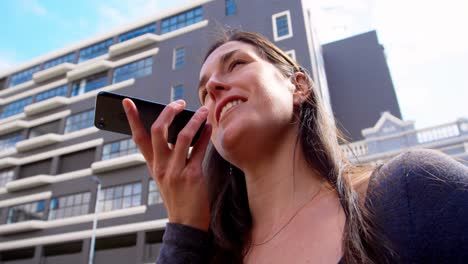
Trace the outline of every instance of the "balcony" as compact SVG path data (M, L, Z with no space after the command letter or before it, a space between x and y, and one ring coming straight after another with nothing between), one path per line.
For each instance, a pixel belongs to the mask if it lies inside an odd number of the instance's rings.
M40 71L34 74L33 77L34 82L39 83L53 78L59 76L63 75L72 70L76 68L76 65L71 63L63 63L61 64L42 71Z
M153 44L159 41L159 37L157 35L150 33L148 33L141 36L110 46L109 51L109 53L110 57L114 57L121 54L152 44Z

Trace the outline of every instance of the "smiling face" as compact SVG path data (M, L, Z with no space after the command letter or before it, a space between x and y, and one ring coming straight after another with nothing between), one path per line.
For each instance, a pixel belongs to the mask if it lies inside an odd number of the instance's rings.
M208 122L213 126L212 141L217 150L225 158L231 161L232 155L246 157L254 150L265 149L281 136L294 122L294 113L293 94L295 87L290 78L286 77L272 64L259 55L255 47L249 44L237 41L230 41L217 48L209 55L201 69L199 93L201 102L209 109Z

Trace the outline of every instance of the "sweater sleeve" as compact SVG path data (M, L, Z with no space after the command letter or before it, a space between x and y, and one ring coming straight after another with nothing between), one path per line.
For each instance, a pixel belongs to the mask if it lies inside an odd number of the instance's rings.
M168 223L163 237L163 241L158 258L156 262L158 264L179 264L177 263L205 264L210 262L211 241L208 233L204 231L185 225L172 223Z
M372 190L368 194L369 198L366 202L375 216L384 233L403 263L465 263L468 256L468 168L450 157L437 151L427 150L413 150L400 155L381 167L369 186Z

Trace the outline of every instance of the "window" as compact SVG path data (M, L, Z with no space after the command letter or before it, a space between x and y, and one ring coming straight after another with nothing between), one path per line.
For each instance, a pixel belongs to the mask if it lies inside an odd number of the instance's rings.
M6 170L0 171L0 187L4 187L7 183L13 180L14 174L14 170L10 169L12 170Z
M38 65L36 66L23 71L19 72L15 74L10 77L9 87L15 86L22 83L32 80L32 75L40 70L40 65Z
M90 91L98 89L103 87L107 85L107 74L108 73L105 72L98 74L86 78L74 83L72 89L71 97L86 93Z
M279 41L288 38L292 37L293 35L291 24L290 12L288 12L290 10L279 13L278 13L272 16L274 39L275 41Z
M285 51L285 52L291 59L296 60L295 51L296 50L287 50L289 51Z
M158 189L157 188L155 181L150 179L149 184L148 201L148 205L163 203L163 200Z
M30 129L28 138L32 138L47 134L51 133L55 133L56 135L59 131L60 123L60 121L54 121L52 122L46 123L32 128Z
M119 42L123 42L130 39L135 38L139 36L143 35L147 33L155 33L155 25L153 22L152 24L136 29L126 33L119 36Z
M59 65L63 63L68 63L66 62L73 63L75 60L75 53L72 53L68 54L58 58L45 62L44 67L44 69L46 69Z
M101 42L88 47L80 50L79 53L79 62L83 62L90 59L94 58L107 53L108 51L109 45L110 47L113 43L113 39L109 39Z
M16 114L22 113L24 111L24 107L32 103L32 97L27 97L10 103L3 107L0 114L0 119L15 115Z
M182 68L185 64L185 48L183 47L178 48L174 49L173 60L173 69L178 69Z
M174 101L185 98L184 97L184 86L182 85L177 85L172 88L171 99L171 101Z
M75 152L60 156L60 161L57 173L60 174L90 168L95 159L96 148L87 149Z
M54 198L50 202L50 206L48 219L50 220L59 219L87 214L88 214L89 210L90 196L90 191L81 193Z
M149 57L138 61L127 64L115 69L113 76L113 83L115 83L119 82L133 78L138 78L146 76L151 74L152 72L152 67L153 61L152 57Z
M23 134L22 132L17 132L12 134L2 135L0 138L0 151L6 149L13 147L15 147L16 143L24 139Z
M190 25L198 22L202 21L203 17L203 11L202 7L198 7L188 11L172 16L162 20L161 29L161 34L167 33Z
M43 174L46 175L50 175L51 171L52 163L52 159L50 158L48 159L42 160L31 163L21 165L18 172L17 179L22 179L26 178Z
M66 120L65 130L64 133L69 133L75 131L93 126L94 118L94 109L88 111L76 114L69 116Z
M103 146L102 159L102 160L106 160L114 158L128 155L134 153L139 153L139 151L136 145L133 140L134 139L126 139L119 141L115 142L106 144Z
M46 100L53 97L60 96L67 97L68 93L68 85L63 85L40 93L36 95L35 100L35 102L38 102Z
M2 78L4 79L0 79L0 90L3 90L5 88L6 82L6 78Z
M8 215L8 224L14 223L31 220L40 220L44 219L45 206L45 202L46 201L43 200L39 201L10 207Z
M141 205L141 183L130 183L130 184L115 186L102 189L99 196L99 210L102 212L110 211L118 209L122 209Z
M236 14L237 7L236 2L236 0L225 0L225 12L226 16L231 16Z

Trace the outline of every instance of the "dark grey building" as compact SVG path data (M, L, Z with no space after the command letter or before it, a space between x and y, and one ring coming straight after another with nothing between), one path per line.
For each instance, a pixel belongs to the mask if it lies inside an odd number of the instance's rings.
M370 127L378 120L382 112L388 111L393 115L401 119L401 115L395 92L389 70L387 65L383 46L379 44L376 32L372 31L342 40L323 45L323 56L330 95L330 99L334 115L337 123L349 141L353 141L363 139L361 132L362 129Z
M142 156L129 136L100 131L93 126L95 95L100 91L111 91L165 103L181 98L187 100L188 108L195 109L199 106L196 89L199 78L198 74L206 48L217 36L218 29L226 25L260 33L268 37L311 71L324 96L328 101L326 83L323 77L322 60L318 43L314 42L308 16L300 0L287 1L199 0L177 9L157 14L152 17L78 43L35 59L0 74L0 263L68 263L88 263L91 248L95 248L94 263L152 263L157 256L167 216L157 189L148 172ZM97 229L92 229L96 210L98 220ZM95 247L91 247L91 237L96 234ZM98 196L98 181L102 189Z

